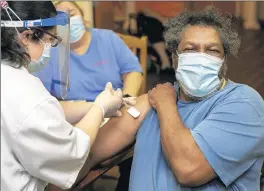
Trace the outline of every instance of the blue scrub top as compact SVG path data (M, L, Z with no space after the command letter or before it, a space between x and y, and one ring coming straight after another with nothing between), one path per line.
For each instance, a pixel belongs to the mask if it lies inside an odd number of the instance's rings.
M112 82L114 89L123 88L122 74L131 72L143 72L137 57L133 53L125 44L121 38L116 34L113 31L101 29L88 29L91 33L91 42L87 52L83 55L77 55L71 51L70 56L70 63L69 90L67 94L66 100L81 100L94 101L98 94L103 91L107 82ZM57 79L58 73L57 65L51 60L49 65L41 71L33 75L37 76L41 80L48 91L53 95L60 98L59 86L54 79Z
M139 130L135 147L133 163L131 171L129 190L134 191L144 190L145 191L204 191L256 191L260 189L260 172L264 158L264 102L260 95L253 89L245 85L228 82L226 87L203 101L197 102L184 102L180 100L176 103L182 120L186 127L189 128L194 139L211 166L219 177L204 185L194 188L182 186L178 183L166 161L161 148L160 129L157 113L153 110L148 113Z

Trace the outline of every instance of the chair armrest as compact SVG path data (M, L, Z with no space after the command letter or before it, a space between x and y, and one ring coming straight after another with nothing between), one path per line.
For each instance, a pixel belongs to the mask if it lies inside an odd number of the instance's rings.
M105 161L101 163L93 168L92 169L85 178L74 186L72 190L74 191L78 191L86 189L88 186L99 178L109 170L115 166L119 164L125 160L133 156L134 144L133 142L133 144L125 149L120 153Z

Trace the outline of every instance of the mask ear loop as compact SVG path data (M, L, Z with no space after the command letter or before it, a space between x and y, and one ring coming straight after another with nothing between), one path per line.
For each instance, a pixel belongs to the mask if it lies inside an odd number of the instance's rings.
M51 44L52 43L45 43L42 39L38 37L40 41L44 46L43 52L45 49L50 49L52 47Z
M227 55L225 55L223 59L221 60L223 60L222 64L226 63L227 61Z
M179 57L181 53L178 53L177 49L176 52L175 50L176 54L174 53L172 53L172 59L174 63L175 61L175 59L179 59ZM180 61L176 61L178 62ZM178 63L178 64L179 64L180 63Z
M180 86L181 86L179 81L176 80L174 83L174 88L177 94L179 100L180 94ZM172 55L173 65L175 61L176 63L176 61L174 60L179 58L179 54L177 50L175 51L176 53L177 54L173 53ZM176 70L177 70L175 67L175 72L176 74Z
M6 12L10 20L13 21L12 17L10 15L8 10L9 10L16 16L19 21L22 21L18 15L9 7L7 2L2 0L1 1L1 8L5 9ZM16 27L15 28L15 29L17 32L20 37L20 34Z

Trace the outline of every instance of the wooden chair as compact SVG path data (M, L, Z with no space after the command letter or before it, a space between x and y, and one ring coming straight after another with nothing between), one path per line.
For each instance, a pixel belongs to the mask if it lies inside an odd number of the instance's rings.
M147 52L148 40L146 36L139 38L130 35L126 35L118 33L117 33L124 42L131 50L135 55L139 57L140 64L143 71L143 79L141 88L139 92L139 95L146 93L146 89L147 71ZM139 55L138 53L139 50Z
M133 156L133 154L134 144L129 147L117 155L106 161L105 161L96 167L91 170L84 180L75 186L72 190L77 191L85 190L86 188L112 168L120 163L125 160ZM131 50L133 53L139 57L140 64L143 71L143 79L141 88L139 92L139 95L145 94L146 90L147 68L147 37L143 37L139 38L133 36L120 34L118 33L120 37Z

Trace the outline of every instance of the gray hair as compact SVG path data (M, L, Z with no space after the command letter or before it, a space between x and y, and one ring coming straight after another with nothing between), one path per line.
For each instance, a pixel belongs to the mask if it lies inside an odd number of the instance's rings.
M165 31L164 36L166 45L169 50L173 53L177 50L180 40L181 34L187 26L193 25L212 26L215 30L219 32L224 49L225 55L231 55L236 56L238 52L240 45L240 39L237 32L232 28L232 18L222 14L217 9L213 7L209 7L199 12L186 12L188 11L183 12L176 17L169 20L165 25Z

